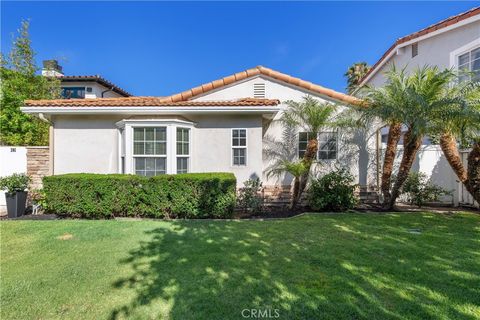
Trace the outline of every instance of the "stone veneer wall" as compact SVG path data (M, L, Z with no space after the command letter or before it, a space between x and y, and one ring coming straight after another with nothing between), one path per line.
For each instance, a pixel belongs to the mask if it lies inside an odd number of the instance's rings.
M30 189L40 189L42 186L42 178L45 176L50 175L49 158L49 146L40 146L38 147L27 147L27 173L31 178Z

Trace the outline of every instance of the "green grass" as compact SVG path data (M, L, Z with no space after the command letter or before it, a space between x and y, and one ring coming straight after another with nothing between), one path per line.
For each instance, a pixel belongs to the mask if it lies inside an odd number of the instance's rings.
M1 319L242 319L242 309L278 309L280 319L480 319L480 215L466 214L447 215L419 213L415 214L365 214L307 215L286 220L256 221L88 221L81 220L45 221L1 221ZM74 236L68 240L57 239L66 233ZM409 229L421 229L421 234L410 233Z

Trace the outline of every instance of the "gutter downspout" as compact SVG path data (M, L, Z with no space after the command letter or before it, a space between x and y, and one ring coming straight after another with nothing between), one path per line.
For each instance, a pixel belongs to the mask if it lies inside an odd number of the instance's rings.
M53 124L51 120L47 119L43 113L39 113L38 115L39 119L49 124L49 171L49 175L53 175L54 173L54 128Z
M381 158L380 153L381 137L380 132L381 128L376 130L376 182L377 192L381 191L380 190L380 162Z
M110 91L113 91L113 87L112 87L109 89L105 90L101 92L101 98L104 98L104 94Z

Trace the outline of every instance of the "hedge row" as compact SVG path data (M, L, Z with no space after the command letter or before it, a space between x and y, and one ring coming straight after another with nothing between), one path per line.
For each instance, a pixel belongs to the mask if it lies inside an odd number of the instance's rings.
M142 176L117 174L69 174L43 177L43 190L45 198L45 208L47 212L63 216L89 218L133 217L178 218L206 218L211 217L220 218L229 217L233 214L236 198L236 180L234 175L230 173L190 173L192 174L162 175L148 178Z

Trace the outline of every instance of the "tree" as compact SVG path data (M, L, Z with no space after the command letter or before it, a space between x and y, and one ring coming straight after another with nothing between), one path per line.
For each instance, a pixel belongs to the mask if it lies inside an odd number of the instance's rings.
M367 107L361 106L355 108L361 112L361 122L371 124L373 119L380 119L383 125L388 127L388 134L382 169L380 189L383 197L384 206L388 209L391 197L391 180L398 144L402 136L402 123L404 120L404 115L408 102L408 97L407 93L408 79L404 69L398 71L394 66L385 73L386 81L385 86L380 88L370 87L363 88L362 93L367 104Z
M423 138L430 132L435 125L435 115L438 114L438 110L444 110L452 105L449 88L456 75L449 69L441 71L436 67L430 67L426 66L416 70L408 76L407 80L406 95L406 102L403 114L403 123L407 127L407 131L404 136L404 145L403 154L396 180L392 188L390 201L387 205L387 209L392 209L409 174L417 153L421 146Z
M315 159L318 149L318 143L317 134L324 128L332 128L336 126L334 115L336 109L334 105L327 103L322 103L310 96L305 96L301 102L287 101L288 108L282 114L280 121L284 128L284 140L288 141L290 145L272 143L272 147L267 147L267 157L275 159L277 157L273 165L266 171L272 175L278 175L287 172L294 176L294 186L291 207L293 208L297 205L308 182L310 170ZM307 144L306 150L302 159L296 160L296 154L291 155L291 150L297 150L297 146L298 140L292 137L298 130L304 132L313 133ZM279 149L290 156L286 157L281 154L283 153L276 151Z
M436 120L433 133L440 135L440 146L450 166L457 176L459 180L472 195L476 201L480 203L480 139L479 135L480 129L480 83L463 81L450 87L451 104L442 109L439 109L436 114ZM467 168L464 167L458 148L459 140L464 146L471 145L472 149L469 154Z
M360 83L360 82L369 71L372 68L365 62L358 62L350 66L347 71L344 75L347 79L347 91L350 95L351 94L357 89Z
M375 116L390 125L389 135L385 155L382 176L382 192L384 196L384 209L388 210L392 209L408 176L423 139L426 135L431 133L435 124L436 114L452 105L452 99L450 95L450 86L455 74L450 70L439 71L438 67L425 67L414 70L411 74L407 75L404 69L397 71L394 66L386 73L387 83L383 88L366 88L366 99L369 105L364 112L367 118ZM403 153L396 179L392 187L391 178L392 170L398 142L401 137L402 127L406 129L403 139Z
M18 31L18 34L13 42L12 48L7 57L1 56L0 76L2 84L2 88L0 98L1 107L0 114L0 143L4 145L48 145L48 125L37 118L21 112L20 108L26 99L51 99L60 97L60 81L57 79L44 77L35 73L39 70L34 61L35 54L32 48L28 30L29 30L29 21L22 21L21 27Z

